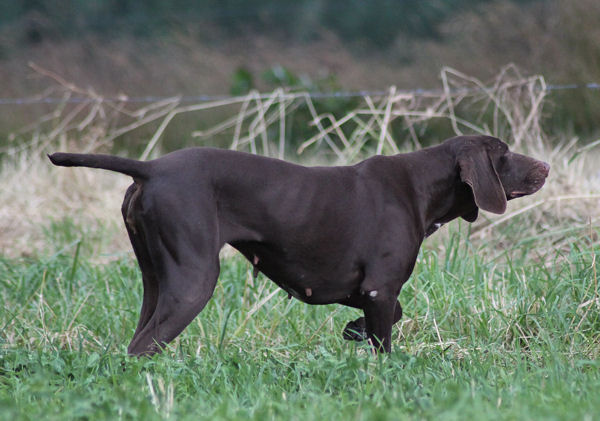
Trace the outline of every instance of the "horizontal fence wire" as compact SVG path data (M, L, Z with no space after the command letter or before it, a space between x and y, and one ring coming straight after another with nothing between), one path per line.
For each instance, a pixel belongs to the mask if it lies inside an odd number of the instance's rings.
M0 105L22 105L45 104L62 104L69 103L73 104L90 103L151 103L171 100L183 103L198 103L227 100L246 97L246 95L207 95L185 96L148 96L130 97L122 95L111 97L96 96L90 97L69 97L65 98L55 97L42 97L0 98ZM389 95L390 90L378 90L372 91L361 90L355 91L313 92L308 92L304 94L315 100L324 99L367 97L379 97ZM600 83L588 83L586 84L558 84L545 86L545 90L549 92L581 89L588 90L600 90ZM442 94L446 91L439 89L422 89L398 89L393 92L397 94L430 95ZM457 94L476 92L482 89L463 88L449 91L450 93ZM273 94L259 94L254 98L269 99ZM298 95L299 92L294 91L282 95Z

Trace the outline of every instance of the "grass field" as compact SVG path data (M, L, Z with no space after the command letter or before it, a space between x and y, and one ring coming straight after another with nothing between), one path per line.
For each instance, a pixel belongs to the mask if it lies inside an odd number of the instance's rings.
M209 305L164 355L140 360L126 356L126 346L134 330L141 298L141 277L131 255L112 256L108 264L92 263L86 236L76 237L70 224L56 224L45 232L56 251L44 257L0 260L0 342L0 418L5 419L334 419L503 419L598 419L600 408L600 320L596 260L599 250L597 228L552 232L536 237L516 239L515 226L505 227L503 241L514 239L501 253L491 242L472 243L467 236L467 225L455 223L423 249L415 271L400 297L406 316L395 328L392 355L375 357L361 344L344 342L340 333L345 324L359 312L337 306L309 306L292 299L261 275L253 281L249 264L237 256L223 260L220 282ZM569 239L557 248L547 246L559 237Z

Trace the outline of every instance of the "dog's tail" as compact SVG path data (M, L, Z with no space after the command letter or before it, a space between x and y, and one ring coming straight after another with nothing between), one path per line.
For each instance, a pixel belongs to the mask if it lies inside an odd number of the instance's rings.
M150 173L149 162L141 161L109 155L99 154L82 154L58 152L47 156L54 165L69 167L85 167L105 169L125 174L137 179L145 180L149 178Z

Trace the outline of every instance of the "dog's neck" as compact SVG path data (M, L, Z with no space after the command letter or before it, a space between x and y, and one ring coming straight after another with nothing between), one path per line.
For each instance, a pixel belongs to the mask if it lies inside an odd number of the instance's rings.
M435 224L442 224L450 221L460 216L471 222L477 215L477 210L470 187L461 181L456 156L443 144L435 147L428 148L409 154L412 158L407 160L403 159L404 164L412 166L406 175L410 177L416 193L420 199L415 201L416 211L421 217L423 228L426 234L432 230L435 231Z

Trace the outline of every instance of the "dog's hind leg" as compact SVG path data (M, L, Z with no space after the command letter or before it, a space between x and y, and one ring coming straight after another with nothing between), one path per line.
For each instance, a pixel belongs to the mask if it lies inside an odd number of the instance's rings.
M186 199L170 200L163 200L157 205L146 199L142 200L144 209L139 218L142 236L134 237L145 243L138 248L148 251L149 262L145 267L151 269L154 277L149 277L151 290L146 301L146 292L139 325L128 348L129 353L135 355L150 355L159 352L185 328L204 307L212 295L219 272L219 263L218 254L220 247L216 218L216 212L198 212L192 205L185 206Z
M128 353L135 355L151 355L162 350L166 344L179 335L204 307L212 295L219 271L218 260L210 264L201 264L184 267L168 263L167 275L159 281L159 291L155 309L152 315L142 329L136 332L128 348Z
M139 198L141 193L141 186L134 183L127 190L121 209L126 228L137 260L142 273L143 287L143 300L138 323L134 336L143 329L154 312L157 304L158 294L158 282L156 269L153 266L151 257L146 245L147 244L142 224L136 220L136 215L140 210Z

